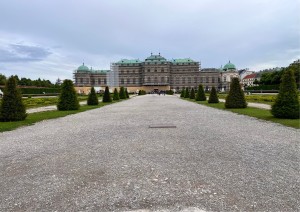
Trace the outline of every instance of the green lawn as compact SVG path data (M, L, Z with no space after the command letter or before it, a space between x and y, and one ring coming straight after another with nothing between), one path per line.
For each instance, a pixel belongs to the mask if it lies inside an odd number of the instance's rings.
M32 108L41 107L45 106L56 105L58 102L58 97L45 97L43 98L23 98L23 102L25 105L27 109ZM88 96L78 96L78 100L81 101L87 100Z
M264 120L275 122L280 124L298 129L300 129L300 119L280 119L273 117L270 111L270 110L261 109L257 108L249 107L241 109L226 109L224 105L225 104L221 102L216 104L210 104L206 101L195 101L190 99L186 99L182 98L182 99L190 101L203 105L210 107L217 108L215 109L220 109L228 111L253 117Z
M25 120L24 121L10 122L0 122L0 132L8 131L13 130L19 127L24 126L31 125L37 122L49 119L52 119L66 116L72 114L80 113L81 112L102 107L106 105L118 102L118 101L110 103L105 103L99 102L99 106L89 106L87 105L81 106L79 110L67 111L51 111L35 113L29 114Z

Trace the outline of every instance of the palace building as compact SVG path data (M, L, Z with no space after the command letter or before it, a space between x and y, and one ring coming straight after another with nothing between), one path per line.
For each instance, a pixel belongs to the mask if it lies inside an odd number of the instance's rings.
M127 87L128 91L133 92L140 90L144 90L148 92L158 90L171 90L180 91L185 87L197 89L198 85L202 84L205 90L210 90L214 86L218 89L224 91L228 90L231 78L239 76L234 65L230 62L224 66L221 70L213 68L201 70L201 66L200 62L195 61L189 58L168 60L159 54L156 55L152 54L143 61L136 59L122 59L117 62L111 63L111 70L94 70L84 65L79 66L74 72L75 86L79 93L87 93L92 86L101 90L104 90L105 86L109 86L111 88Z

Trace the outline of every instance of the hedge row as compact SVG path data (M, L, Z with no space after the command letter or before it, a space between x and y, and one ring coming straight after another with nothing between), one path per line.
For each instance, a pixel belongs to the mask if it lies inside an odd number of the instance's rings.
M60 89L58 88L20 88L22 94L43 94L43 93L47 94L52 93L50 94L60 93Z

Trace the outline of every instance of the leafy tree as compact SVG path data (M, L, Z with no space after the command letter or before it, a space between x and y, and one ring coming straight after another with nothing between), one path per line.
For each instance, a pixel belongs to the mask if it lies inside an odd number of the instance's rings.
M6 81L6 76L2 74L0 74L0 85L5 85Z
M188 88L186 88L185 93L184 99L185 98L189 98L190 97L190 93Z
M127 88L125 88L126 99L127 98L129 98L129 94Z
M216 88L213 86L211 90L209 98L208 103L218 103L219 101L217 93Z
M11 76L6 82L3 94L3 97L2 102L0 106L0 121L6 122L11 121L18 121L23 120L25 119L27 115L25 106L22 101L21 91L17 88L17 82L15 77Z
M97 105L99 104L98 97L95 91L94 86L93 88L92 86L91 91L88 96L87 103L87 105Z
M190 97L188 98L192 99L195 99L195 92L194 88L192 88L190 93Z
M124 87L120 87L120 91L119 95L120 99L126 99L126 95Z
M73 83L71 80L65 79L67 80L64 80L62 85L61 88L61 92L59 98L59 100L57 106L58 110L62 111L71 110L78 110L80 106L77 98L77 94L74 87Z
M184 98L185 96L185 90L186 89L182 88L180 97Z
M106 102L112 102L111 96L110 95L109 88L110 87L106 86L105 91L103 96L103 100L101 101Z
M272 107L271 111L272 115L278 118L282 118L297 119L300 117L299 108L299 102L296 85L296 81L294 75L293 67L288 67L284 72L282 76L282 81L280 85L280 88L279 93L276 98L274 105L272 105Z
M117 88L114 89L113 100L116 101L120 100L119 93L117 89Z
M204 90L202 85L200 84L198 87L198 91L196 97L196 101L206 101L206 98Z
M231 84L230 83L230 88L229 93L226 98L225 105L226 108L245 108L247 107L247 103L245 99L244 93L241 88L238 78L233 78Z

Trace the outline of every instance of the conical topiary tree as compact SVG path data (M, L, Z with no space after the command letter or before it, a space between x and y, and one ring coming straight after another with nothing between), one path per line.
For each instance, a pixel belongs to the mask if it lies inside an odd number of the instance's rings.
M126 99L126 95L124 87L120 87L120 90L119 95L120 99Z
M87 105L98 105L99 103L97 95L93 86L91 89L91 92L89 93L87 101Z
M195 99L195 92L194 88L192 88L190 93L190 97L188 98L192 99Z
M231 81L229 93L226 97L225 106L227 108L245 108L247 107L247 103L245 99L244 93L241 88L238 78L232 78L232 83Z
M184 98L185 96L185 88L182 88L181 92L180 97Z
M11 76L11 77L7 79L3 92L3 95L2 102L0 105L0 121L6 122L11 121L20 121L25 119L27 115L25 106L22 101L21 91L17 88L17 82L15 78L16 77Z
M185 94L184 98L189 98L190 97L190 93L188 88L185 89Z
M275 102L272 106L271 112L274 117L279 118L298 119L300 116L299 106L299 102L296 85L296 81L294 76L294 72L291 66L289 66L284 72L281 79L279 94L277 96Z
M217 93L216 88L213 86L211 90L209 98L208 103L219 103L219 101Z
M114 89L113 100L116 101L120 100L119 93L117 89L117 88Z
M199 85L198 87L198 91L196 97L196 101L206 101L206 98L204 90L202 85Z
M110 87L106 86L102 101L103 102L112 102L111 96L110 95L109 88Z
M62 111L69 110L78 110L80 106L79 103L75 89L72 81L67 79L65 80L64 80L62 85L61 86L61 91L58 102L57 106L58 110Z
M125 88L125 92L126 98L129 98L129 94L127 88Z

